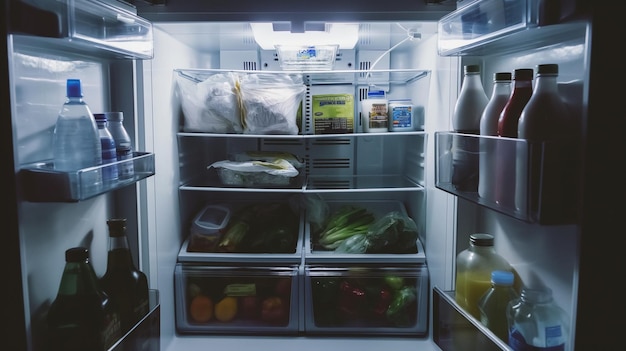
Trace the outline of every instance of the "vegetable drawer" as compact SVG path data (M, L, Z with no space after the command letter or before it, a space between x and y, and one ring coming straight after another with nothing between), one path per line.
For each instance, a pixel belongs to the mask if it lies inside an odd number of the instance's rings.
M184 264L178 263L175 269L176 330L181 333L210 334L222 334L226 333L239 334L288 334L297 333L299 328L299 313L300 299L298 266L270 267L244 267L208 266Z
M310 334L375 335L422 336L427 335L428 307L428 272L425 264L414 266L381 267L355 266L305 266L305 333Z
M425 256L423 246L418 238L419 234L417 225L408 215L404 204L399 201L373 200L357 200L353 201L327 201L329 217L322 226L315 226L310 217L305 225L304 244L305 264L316 264L320 263L357 264L361 263L370 264L378 263L389 264L418 264L425 263ZM344 239L340 232L349 230L359 223L370 223L363 226L363 233L352 235ZM353 211L362 211L357 214ZM331 223L342 223L336 225Z

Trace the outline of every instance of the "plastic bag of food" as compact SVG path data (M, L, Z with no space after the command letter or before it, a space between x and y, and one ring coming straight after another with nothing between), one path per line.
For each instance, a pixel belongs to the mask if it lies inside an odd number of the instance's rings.
M301 159L296 156L292 154L287 152L273 151L247 151L232 155L232 159L239 162L256 160L268 162L273 162L279 159L283 159L287 161L293 165L297 169L303 168L305 164Z
M417 248L418 231L417 226L411 218L397 211L391 211L371 225L366 235L369 242L368 253L412 253L416 252Z
M240 98L241 120L245 134L298 134L299 130L297 123L297 113L305 93L306 88L300 75L281 75L251 74L241 76L235 87Z
M188 132L221 133L243 133L243 127L241 123L241 115L238 102L238 97L234 89L237 77L230 73L221 73L213 75L202 81L197 82L186 76L178 75L176 80L181 101L181 106L184 118L183 131Z
M208 169L212 168L216 168L221 181L227 185L251 186L266 185L286 185L290 184L292 178L296 177L299 173L292 164L283 159L278 159L273 162L257 161L251 161L239 162L226 160L215 162L207 167Z

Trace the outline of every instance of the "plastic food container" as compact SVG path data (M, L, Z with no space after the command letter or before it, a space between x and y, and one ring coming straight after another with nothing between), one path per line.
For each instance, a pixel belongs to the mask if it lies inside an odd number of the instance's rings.
M247 266L208 266L183 264L179 263L175 269L176 325L178 332L190 334L296 334L299 328L299 312L300 300L298 268L294 266L251 267Z
M427 334L428 316L428 273L426 265L419 264L414 266L377 267L334 265L305 267L305 333L310 334L373 335L404 335L418 336Z
M337 52L339 45L298 46L284 45L276 45L276 48L281 68L288 70L329 70L333 68Z
M207 205L195 217L190 230L190 242L188 247L189 251L206 252L212 251L215 247L221 235L222 231L226 228L231 216L231 212L228 207L221 205Z

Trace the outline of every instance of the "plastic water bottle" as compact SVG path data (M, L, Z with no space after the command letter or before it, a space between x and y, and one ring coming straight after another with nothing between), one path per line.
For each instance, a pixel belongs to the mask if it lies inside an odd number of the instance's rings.
M132 159L133 155L132 142L130 137L123 124L124 117L123 116L123 112L105 112L108 122L108 128L116 144L117 161L124 161ZM122 180L132 179L134 175L134 166L133 162L124 162L118 166L119 179Z
M81 196L87 196L96 192L102 187L102 174L101 169L94 169L78 172L83 169L100 165L102 161L102 152L100 138L94 116L83 98L80 79L67 79L67 99L59 113L53 135L53 151L54 169L63 172L70 172L70 180L73 189L81 189Z
M480 322L489 329L504 342L508 342L508 332L506 314L509 302L519 298L518 294L513 287L514 281L514 274L509 271L503 271L497 270L492 272L491 277L491 287L481 298L478 303L478 307L480 312Z
M116 147L115 141L112 136L107 127L107 118L105 114L94 114L97 124L100 137L102 152L102 160L103 164L113 163L117 162ZM103 167L103 178L104 184L111 184L117 182L118 178L118 165L116 164Z
M562 351L571 349L567 342L569 335L569 322L564 311L554 303L551 288L534 289L523 288L519 298L510 302L507 308L507 322L509 330L508 344L515 351L528 350L539 350Z

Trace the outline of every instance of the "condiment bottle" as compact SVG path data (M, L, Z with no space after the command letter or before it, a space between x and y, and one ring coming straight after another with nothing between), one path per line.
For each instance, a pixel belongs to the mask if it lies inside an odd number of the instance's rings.
M480 320L482 324L488 328L505 343L508 341L507 310L509 302L518 298L519 296L513 286L514 282L514 273L507 271L502 271L496 270L491 273L491 288L479 299L478 306L480 313Z
M535 213L539 209L540 186L541 182L542 201L542 207L558 209L563 209L567 195L576 185L567 183L567 179L575 179L568 173L574 163L567 155L573 155L575 151L567 148L563 143L574 136L573 130L575 121L571 120L565 103L559 94L557 82L558 72L558 64L539 64L537 68L537 73L535 87L531 97L521 113L518 125L518 138L524 139L528 142L518 144L517 152L515 204L517 211ZM562 152L555 152L556 148L563 148ZM555 154L554 158L549 157Z
M457 255L456 268L456 288L455 299L457 303L469 313L477 319L480 319L480 312L478 308L478 303L480 299L491 286L491 273L495 270L500 270L513 272L512 266L501 256L495 252L493 235L482 233L470 234L470 244L468 248L462 251Z
M100 280L103 289L113 300L118 306L120 313L121 326L124 333L129 330L149 312L149 296L148 283L146 275L135 267L126 234L126 219L121 218L119 219L115 218L107 221L109 232L109 238L107 264L107 268L105 273Z
M101 351L107 350L122 336L119 315L114 303L105 292L101 290L95 273L88 257L88 249L81 247L67 249L65 253L66 262L57 295L50 307L47 317L49 336L48 345L51 350L78 351L90 350Z
M464 68L464 79L462 85L454 110L452 121L453 132L460 133L478 135L480 132L480 118L489 100L485 92L482 83L480 73L480 66L476 65L466 65ZM455 135L452 140L453 144L452 165L452 184L458 191L477 191L478 181L478 158L479 145L478 138L467 136L459 136Z
M511 94L511 86L512 74L509 72L498 72L494 74L493 83L493 87L491 97L481 116L480 123L480 136L498 136L498 119ZM482 198L488 201L495 202L495 181L497 164L495 159L496 153L497 140L489 138L481 138L480 143L480 158L478 194Z
M569 323L565 311L554 303L551 289L547 288L533 289L523 288L519 298L510 302L507 308L507 323L509 330L508 344L514 351L529 350L562 351L567 349L567 342L569 335Z
M522 68L514 71L512 94L501 112L498 122L498 136L509 138L517 138L518 121L522 111L528 102L532 94L532 89L533 69ZM511 211L515 211L515 192L516 158L515 156L517 141L513 140L499 140L497 144L497 150L496 154L498 167L497 167L495 184L496 188L495 198L497 203L502 207Z

